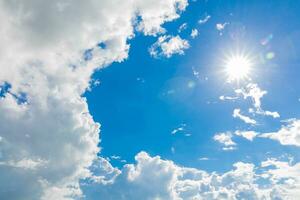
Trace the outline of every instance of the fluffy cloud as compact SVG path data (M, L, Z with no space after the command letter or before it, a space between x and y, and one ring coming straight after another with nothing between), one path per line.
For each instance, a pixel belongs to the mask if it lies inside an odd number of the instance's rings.
M159 57L164 56L168 58L172 56L174 54L180 54L180 55L184 54L184 50L188 49L190 46L188 41L184 39L183 39L179 36L162 36L160 37L159 37L156 43L155 43L149 48L149 52L151 56L155 57Z
M166 0L162 1L154 0L134 0L136 1L131 1L130 5L134 6L136 4L138 13L141 17L142 21L137 25L137 30L142 31L147 35L156 35L159 33L164 33L165 29L160 26L165 22L168 22L173 20L179 17L180 12L184 10L188 4L188 0Z
M259 199L263 200L280 199L296 199L299 194L299 178L300 172L299 167L299 163L294 165L288 162L279 161L270 159L264 162L259 166L249 163L238 162L233 165L234 169L222 174L212 173L191 168L187 168L181 167L168 160L163 160L159 157L150 157L146 152L141 152L135 157L136 164L130 164L125 166L120 175L115 179L114 183L105 186L91 185L93 191L86 198L92 198L95 193L105 199L109 200L111 199L136 200L140 199L151 200L157 199L172 200L217 199L226 199L230 200L245 199Z
M238 136L243 137L248 140L253 141L253 139L260 133L258 133L254 131L242 131L238 130L234 132L227 131L229 132L219 133L214 135L213 139L223 145L223 150L235 150L237 145L232 139L234 136Z
M298 199L300 195L300 180L299 176L300 172L300 163L297 163L293 165L291 162L286 162L280 161L274 158L271 158L261 163L261 167L266 168L266 169L262 175L266 181L267 180L273 185L279 189L276 193L274 191L274 197L281 196L279 195L284 196L286 197L282 199Z
M94 71L113 62L120 62L127 58L129 47L128 40L134 36L134 30L142 31L146 35L154 35L160 33L164 30L161 26L164 22L173 20L179 17L179 13L184 10L187 5L187 0L168 0L164 1L152 0L132 0L128 1L118 0L90 0L86 1L74 0L56 0L50 1L30 0L26 1L18 0L12 1L0 0L0 40L2 47L0 51L0 83L1 87L0 112L0 171L1 181L0 199L69 199L82 194L78 184L80 179L92 176L89 169L96 158L99 151L99 124L95 122L89 112L86 100L82 95L89 87L90 78Z
M229 132L225 132L227 133L221 133L214 135L213 139L218 142L222 144L223 146L224 144L223 150L234 150L235 148L236 143L233 140L232 142L232 137L233 135Z
M282 145L291 145L300 146L300 120L296 119L292 119L285 121L287 124L282 126L281 129L276 132L266 133L265 133L259 136L261 137L268 138L279 141Z

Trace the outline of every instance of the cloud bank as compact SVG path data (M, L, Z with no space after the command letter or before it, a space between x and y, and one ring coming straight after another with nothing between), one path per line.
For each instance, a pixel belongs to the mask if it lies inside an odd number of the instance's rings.
M137 200L141 199L150 200L156 199L173 200L217 199L237 200L240 199L259 199L263 200L280 199L296 199L300 192L299 187L300 181L299 176L300 171L299 164L292 164L288 162L271 159L264 161L258 167L250 163L238 162L233 165L234 169L222 174L214 173L216 172L209 173L205 171L192 168L181 167L175 164L171 161L161 159L159 156L152 157L144 152L140 152L135 158L137 164L132 164L126 165L122 171L122 174L115 179L114 183L106 186L92 185L93 190L89 192L108 200L120 199L129 200Z
M79 186L79 180L92 176L89 167L95 162L99 148L99 124L95 122L89 112L86 100L82 95L89 87L93 72L114 62L120 62L127 58L129 49L128 40L134 37L134 32L139 31L147 35L156 35L164 32L163 23L178 18L180 13L187 5L187 0L132 0L128 1L118 0L89 0L85 1L73 0L56 0L50 1L30 0L26 1L18 0L12 1L0 0L0 40L2 47L0 51L0 83L1 87L0 112L0 171L1 181L0 199L70 199L83 195Z

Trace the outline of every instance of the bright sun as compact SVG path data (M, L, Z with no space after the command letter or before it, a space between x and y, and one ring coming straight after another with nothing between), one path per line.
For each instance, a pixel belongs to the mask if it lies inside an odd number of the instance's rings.
M251 70L252 64L249 59L249 58L243 55L234 55L230 57L225 61L225 70L228 76L229 81L239 81L239 80L247 78Z

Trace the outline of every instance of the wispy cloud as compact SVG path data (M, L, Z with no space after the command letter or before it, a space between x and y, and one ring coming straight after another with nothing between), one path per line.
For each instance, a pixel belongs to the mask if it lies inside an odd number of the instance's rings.
M218 98L223 101L226 100L235 100L239 98L240 97L236 97L226 96L223 95Z
M184 23L181 25L180 26L178 29L178 33L180 33L185 30L186 30L188 26L187 23Z
M183 136L189 137L193 134L189 133L187 133L186 130L186 124L182 124L177 128L173 129L171 132L172 135L179 134L177 133L181 134L185 135Z
M197 159L200 161L204 161L211 160L207 157L201 157Z
M256 120L250 118L250 117L243 115L240 113L242 111L239 109L234 109L232 117L233 116L234 118L238 118L245 122L245 123L255 125L257 123Z
M200 24L204 24L208 22L211 17L210 15L207 15L203 18L198 20L199 25Z
M274 118L279 118L280 116L281 115L277 112L266 111L262 109L261 103L261 99L267 94L267 91L261 89L257 84L253 83L249 83L246 87L239 89L235 90L235 93L238 95L242 95L244 99L250 98L252 100L254 109L252 109L248 110L252 113L255 113L261 115L270 116Z

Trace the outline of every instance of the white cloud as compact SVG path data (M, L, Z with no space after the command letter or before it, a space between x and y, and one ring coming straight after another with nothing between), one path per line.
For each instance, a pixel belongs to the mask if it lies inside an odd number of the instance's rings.
M210 160L210 159L206 157L202 157L197 159L200 161L205 161Z
M260 137L268 138L279 141L282 145L291 145L300 146L300 120L296 119L291 119L286 121L287 124L282 126L281 129L276 132L266 133L260 135Z
M256 113L257 114L268 116L270 116L274 118L279 118L280 116L280 114L279 113L275 111L273 112L271 111L257 110Z
M242 131L238 130L234 132L233 133L229 131L227 132L219 133L215 135L214 135L213 139L223 145L222 149L226 151L235 150L237 145L232 139L235 135L238 136L243 137L248 140L253 141L254 138L257 137L258 133L254 131Z
M157 42L154 43L149 49L150 55L154 57L158 57L165 56L165 57L170 58L172 55L177 54L181 55L184 54L184 50L188 49L190 46L188 41L184 39L183 39L179 36L162 36L158 38Z
M200 74L199 71L196 71L198 70L193 67L192 68L193 76L198 79L200 78Z
M182 23L184 24L180 25L179 29L178 27L178 31L180 34L183 30L187 29L187 23Z
M229 132L225 132L227 133L219 133L215 135L214 135L213 139L218 142L222 144L223 146L224 144L223 150L234 150L236 145L236 144L233 140L232 142L232 137L233 135Z
M212 17L210 15L206 15L204 18L199 20L198 23L200 24L204 24L208 22L208 20Z
M286 197L281 199L298 199L300 195L300 163L292 164L289 162L280 161L276 159L272 158L274 159L269 159L265 161L261 162L261 167L266 168L267 168L261 176L270 181L272 185L277 186L278 190L276 194L274 191L274 195L280 196L284 196Z
M180 127L175 129L170 133L173 135L180 131L183 131L184 129L184 127Z
M37 168L45 166L47 163L47 161L42 161L44 160L38 159L34 160L30 159L23 158L23 159L16 161L9 160L9 161L4 162L0 162L0 165L5 166L16 168L20 168L30 170L36 170Z
M267 95L267 91L263 90L260 89L257 84L249 83L246 87L241 89L237 89L235 92L238 94L242 94L244 98L245 99L249 97L253 100L254 107L258 109L262 108L261 107L261 99L266 93Z
M181 123L179 127L172 130L171 134L173 135L179 132L181 132L185 131L186 124L183 123L182 125Z
M254 131L238 131L240 130L234 132L235 135L243 137L247 139L248 140L253 141L253 139L260 133L258 133Z
M131 3L132 7L136 2L138 10L137 8L138 13L141 17L142 21L138 23L137 30L142 31L147 35L156 35L159 33L164 33L165 29L160 26L165 22L172 21L180 16L180 11L184 11L187 5L188 5L188 1L186 0L166 0L162 1L152 0L136 0Z
M240 113L242 111L239 109L234 109L233 113L233 117L236 118L238 118L245 122L245 123L250 124L256 124L257 122L253 119L250 118L250 117L243 115Z
M235 100L239 98L237 97L225 96L223 95L218 98L223 101L228 100Z
M174 147L171 147L171 152L174 154L176 150L175 149Z
M261 89L258 85L253 83L249 83L245 88L235 90L235 93L239 95L242 95L244 99L251 98L252 102L253 100L253 105L255 109L256 110L250 109L250 112L262 115L274 117L272 118L279 118L280 116L281 115L277 112L266 111L261 108L261 100L263 96L267 94L267 91Z
M186 132L186 128L185 130L186 124L182 124L177 128L173 129L171 132L172 135L178 134L178 133L182 134L187 137L190 137L192 134Z
M182 199L186 200L201 199L226 199L230 200L245 199L264 199L268 200L275 199L296 199L299 194L299 185L300 181L298 177L300 177L299 163L294 165L284 162L272 163L268 160L260 166L249 163L238 162L233 165L235 168L222 174L214 173L216 172L209 173L205 171L192 168L187 168L181 167L168 160L164 160L157 156L153 158L143 151L136 156L136 164L125 165L120 175L116 178L114 183L106 186L92 185L93 191L90 193L99 195L104 199L110 200L119 199L129 200L151 199L178 200ZM269 169L270 165L276 166L276 169ZM93 196L87 196L88 199Z
M197 37L198 35L199 34L197 29L192 29L190 36L193 38Z
M224 22L226 23L221 24L223 23L217 23L216 25L216 29L219 31L223 31L221 30L225 29L225 27L230 23Z
M116 160L120 160L121 158L122 157L115 155L110 156L111 159Z
M171 21L179 17L179 13L184 10L187 5L187 0L168 0L164 1L154 0L132 0L128 1L118 0L113 1L105 0L96 1L92 0L83 1L59 0L48 1L32 0L24 1L20 0L10 1L1 0L0 5L0 42L2 46L0 53L0 86L8 82L11 86L8 92L0 100L0 125L1 129L0 162L1 189L0 194L0 199L70 199L81 194L78 180L91 176L89 168L95 160L99 151L99 124L95 122L89 112L86 100L82 95L89 87L92 81L91 76L95 70L115 62L120 62L127 58L129 47L127 40L134 36L134 29L141 31L146 35L154 35L165 31L161 26L164 22ZM83 53L89 48L89 59L84 59Z
M113 183L114 181L121 172L119 169L115 168L110 164L108 160L100 157L93 162L93 165L90 166L90 171L91 169L90 175L88 178L89 181L95 183L100 183L105 185Z

